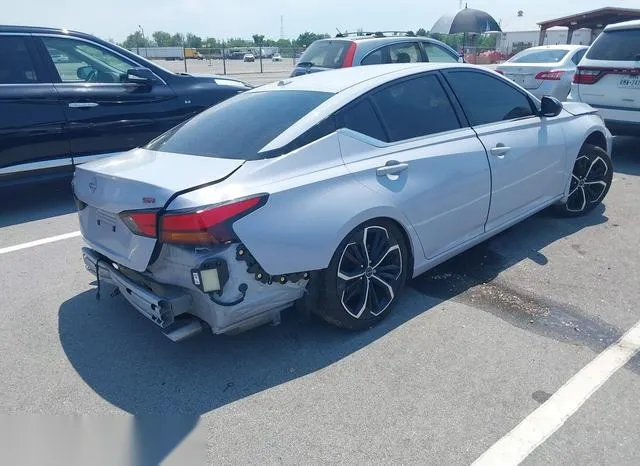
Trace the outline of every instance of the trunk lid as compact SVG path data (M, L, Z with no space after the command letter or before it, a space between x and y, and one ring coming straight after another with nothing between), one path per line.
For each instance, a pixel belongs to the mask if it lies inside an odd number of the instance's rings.
M569 75L570 71L564 68L559 68L557 63L539 63L528 65L504 63L496 69L503 72L505 76L524 88L528 90L538 89L544 81L535 77L541 72L556 70L562 70Z
M117 263L138 271L145 271L156 244L156 238L134 235L118 215L125 210L161 209L174 194L207 184L213 184L226 178L243 164L244 160L215 158L158 152L142 149L137 149L122 154L81 165L76 168L73 183L74 194L79 201L79 216L81 232L86 242L97 251Z

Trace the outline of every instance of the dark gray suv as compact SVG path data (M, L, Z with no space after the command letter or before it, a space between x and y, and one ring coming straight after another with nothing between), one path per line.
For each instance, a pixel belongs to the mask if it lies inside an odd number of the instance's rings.
M462 58L456 50L442 42L434 39L415 35L411 32L387 31L378 32L362 32L358 34L338 34L335 38L318 40L312 43L301 56L290 76L292 77L308 73L354 66L377 64L412 62L463 62Z

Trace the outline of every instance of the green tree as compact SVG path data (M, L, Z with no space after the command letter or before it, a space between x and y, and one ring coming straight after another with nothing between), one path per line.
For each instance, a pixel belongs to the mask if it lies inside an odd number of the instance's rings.
M214 38L208 37L203 41L202 46L204 48L216 48L220 47L220 45L216 39Z
M242 38L231 38L226 41L226 46L229 47L247 47L253 45L253 42Z
M420 36L424 37L428 35L427 31L423 28L419 28L416 32L416 36Z
M152 33L153 40L154 40L157 46L162 47L166 47L170 45L171 43L171 34L167 32L163 31L156 31Z
M153 45L150 40L144 37L140 31L136 31L135 33L129 34L125 40L122 44L123 47L129 49L135 49L138 47L149 47Z
M171 36L170 46L183 46L185 41L184 37L181 33L177 33Z
M185 45L186 47L201 48L203 42L202 38L192 33L188 33L186 34Z
M306 47L317 40L331 37L327 34L318 34L311 32L306 31L298 36L296 43L299 46Z
M264 41L264 35L256 34L255 33L252 37L253 41L255 45L259 46L263 45Z

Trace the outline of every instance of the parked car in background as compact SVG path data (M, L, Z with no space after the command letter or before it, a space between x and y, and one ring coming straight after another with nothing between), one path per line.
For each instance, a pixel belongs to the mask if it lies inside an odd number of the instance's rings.
M620 135L640 136L640 20L607 25L591 46L579 64L575 74L569 100L587 103L598 110L613 134Z
M254 55L250 53L246 53L248 54L244 54L243 59L244 62L254 62L255 60L255 55Z
M275 62L281 62L283 59L280 53L277 53L272 56L272 61Z
M440 41L431 38L416 36L412 33L397 31L378 32L351 34L338 34L335 38L315 40L302 54L290 76L292 77L310 73L354 66L378 64L431 62L454 63L464 61L455 49Z
M610 188L613 172L610 154L613 139L594 109L582 103L563 104L550 96L539 100L509 80L481 66L453 63L416 63L355 67L282 80L247 91L209 109L144 146L106 161L96 161L77 167L73 183L82 235L87 245L82 256L88 271L99 274L99 283L115 285L125 299L175 342L207 328L214 333L236 332L279 319L280 312L294 304L341 327L365 330L390 314L408 280L549 206L565 217L583 216L599 205Z
M532 47L520 52L496 67L496 71L504 75L526 89L540 99L544 95L552 96L560 100L565 100L570 93L572 80L578 64L588 49L588 46L563 44Z
M220 76L198 76L171 72L141 57L108 42L87 34L59 29L10 26L0 26L0 184L70 174L74 166L82 162L140 146L199 112L236 94L248 90L250 86L240 81Z

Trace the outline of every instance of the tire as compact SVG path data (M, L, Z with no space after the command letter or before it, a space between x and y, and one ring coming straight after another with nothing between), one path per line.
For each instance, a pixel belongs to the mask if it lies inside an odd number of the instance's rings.
M321 318L334 325L353 330L370 328L386 317L397 302L398 296L406 283L410 261L407 244L403 234L394 222L384 219L368 221L349 233L336 249L328 267L323 273L322 281L323 285L321 304L316 312Z
M598 206L606 196L611 186L613 178L613 164L609 155L606 151L596 146L585 144L581 149L575 161L571 176L569 195L566 202L555 206L556 213L564 217L577 217L585 215Z

